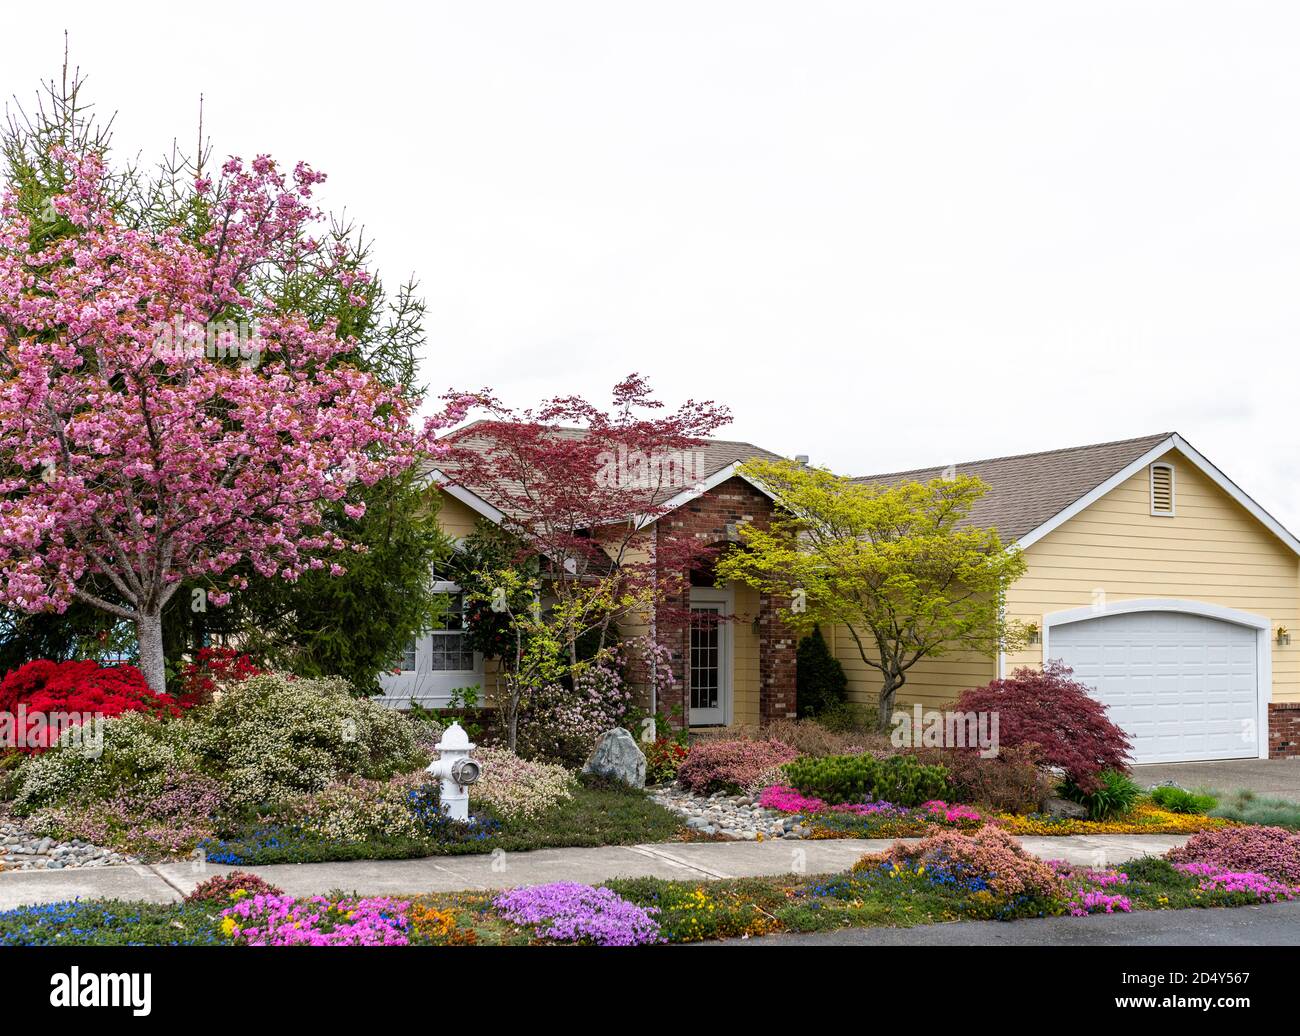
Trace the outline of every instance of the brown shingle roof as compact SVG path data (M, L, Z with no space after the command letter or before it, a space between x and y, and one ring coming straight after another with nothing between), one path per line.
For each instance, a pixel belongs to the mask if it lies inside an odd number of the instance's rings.
M758 459L780 460L780 455L746 442L714 439L706 439L691 451L698 454L699 460L695 475L700 482L735 463ZM478 427L489 423L484 421L476 421L450 432L447 439L454 439L458 447L481 452L488 450L492 440L491 435ZM423 464L422 473L438 470L453 478L459 474L456 463L449 457ZM579 440L587 434L585 428L561 427L553 430L557 438ZM653 505L659 505L679 494L685 486L666 486L655 495ZM468 479L464 484L467 489L488 496L483 488L476 487ZM508 503L495 499L488 499L494 506L508 508Z
M989 485L989 491L975 504L969 519L971 525L996 527L1004 540L1018 539L1044 523L1173 434L1164 433L1126 440L955 464L957 474L977 476ZM939 467L855 477L854 482L887 486L909 481L926 482L943 476L947 468Z

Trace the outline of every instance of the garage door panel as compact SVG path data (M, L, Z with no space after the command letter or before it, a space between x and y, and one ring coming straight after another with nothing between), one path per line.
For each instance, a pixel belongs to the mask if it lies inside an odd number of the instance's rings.
M1136 612L1084 620L1053 627L1050 656L1063 659L1106 706L1112 719L1131 736L1135 761L1146 762L1245 757L1256 757L1258 747L1256 727L1258 680L1255 629L1203 616L1172 612Z

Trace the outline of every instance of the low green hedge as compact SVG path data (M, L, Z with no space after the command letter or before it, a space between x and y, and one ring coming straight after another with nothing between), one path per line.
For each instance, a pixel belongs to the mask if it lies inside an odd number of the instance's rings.
M871 800L884 801L903 806L916 806L933 799L946 799L951 792L946 768L939 764L926 765L909 755L892 756L882 760L868 755L840 755L820 757L805 756L785 765L784 772L791 785L806 795L815 796L833 804Z

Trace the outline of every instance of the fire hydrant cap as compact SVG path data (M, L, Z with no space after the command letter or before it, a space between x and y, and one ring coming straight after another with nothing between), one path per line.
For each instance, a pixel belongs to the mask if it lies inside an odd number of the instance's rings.
M434 748L439 751L468 751L474 749L475 745L470 742L467 734L459 724L454 722L443 734L440 742Z

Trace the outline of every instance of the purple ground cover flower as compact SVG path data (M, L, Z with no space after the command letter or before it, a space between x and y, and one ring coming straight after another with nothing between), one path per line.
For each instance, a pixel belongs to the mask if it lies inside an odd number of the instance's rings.
M643 945L662 941L658 924L650 915L658 911L654 908L644 909L623 899L608 888L569 882L560 882L512 889L494 899L494 905L504 918L517 924L534 926L540 936L558 941L591 943L600 946L626 946Z

